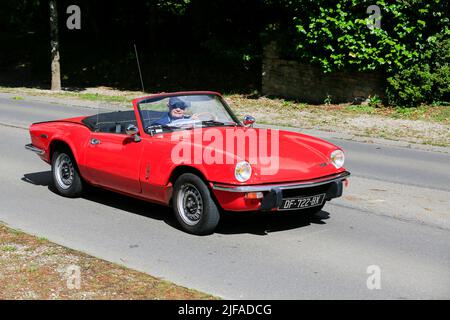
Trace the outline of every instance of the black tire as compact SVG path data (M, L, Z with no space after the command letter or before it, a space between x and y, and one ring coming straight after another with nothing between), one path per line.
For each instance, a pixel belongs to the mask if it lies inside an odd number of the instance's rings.
M83 182L79 173L77 165L72 153L68 148L63 148L55 151L52 156L52 172L53 182L54 186L59 194L63 196L73 198L78 197L82 194L83 188Z
M194 174L188 173L184 173L175 181L173 196L173 209L176 217L183 230L189 233L197 235L204 235L213 233L220 220L220 213L218 207L212 198L208 188L201 178Z

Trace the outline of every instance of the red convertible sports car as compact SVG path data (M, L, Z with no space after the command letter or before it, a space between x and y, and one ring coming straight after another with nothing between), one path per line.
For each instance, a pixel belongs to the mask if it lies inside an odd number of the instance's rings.
M350 173L344 169L344 153L339 147L317 138L288 131L253 128L254 118L246 116L242 122L238 120L220 94L213 92L180 92L153 95L133 100L134 110L109 111L90 116L36 123L30 126L31 143L25 147L38 154L40 158L51 165L55 188L62 195L68 197L79 197L87 183L149 201L172 206L177 219L184 230L194 234L211 234L218 225L221 213L241 211L271 211L298 210L298 214L312 214L321 210L325 202L342 195L343 187Z

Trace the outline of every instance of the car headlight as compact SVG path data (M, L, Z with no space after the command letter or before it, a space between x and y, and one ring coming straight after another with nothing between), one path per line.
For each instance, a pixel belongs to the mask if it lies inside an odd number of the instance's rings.
M238 162L235 167L235 178L240 182L244 182L248 180L251 177L252 171L251 165L246 161L240 161L242 162Z
M330 156L331 161L336 168L338 169L342 167L343 167L345 160L345 156L343 151L338 149L338 150L333 151Z

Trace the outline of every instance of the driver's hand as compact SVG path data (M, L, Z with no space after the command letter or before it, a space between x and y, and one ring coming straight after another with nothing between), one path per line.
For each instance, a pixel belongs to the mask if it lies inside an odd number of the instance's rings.
M194 114L194 115L191 116L191 119L196 120L198 119L198 116Z

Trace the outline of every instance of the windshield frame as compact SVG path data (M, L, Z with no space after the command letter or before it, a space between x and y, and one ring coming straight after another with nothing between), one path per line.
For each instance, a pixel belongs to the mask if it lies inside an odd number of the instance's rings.
M241 127L244 126L242 123L233 112L230 107L225 100L221 95L215 92L205 91L192 91L190 92L178 92L163 94L159 94L141 98L137 99L134 101L136 105L139 116L139 121L143 129L146 134L153 135L153 134L147 131L144 122L140 106L141 103L151 103L171 97L182 96L194 95L201 96L213 96L217 97L226 111L230 116L237 126ZM165 133L172 132L176 130L189 130L192 128L182 128L184 127L176 128L175 127L170 131L165 131L161 133ZM217 127L222 125L217 125L215 126L209 126L212 127Z

